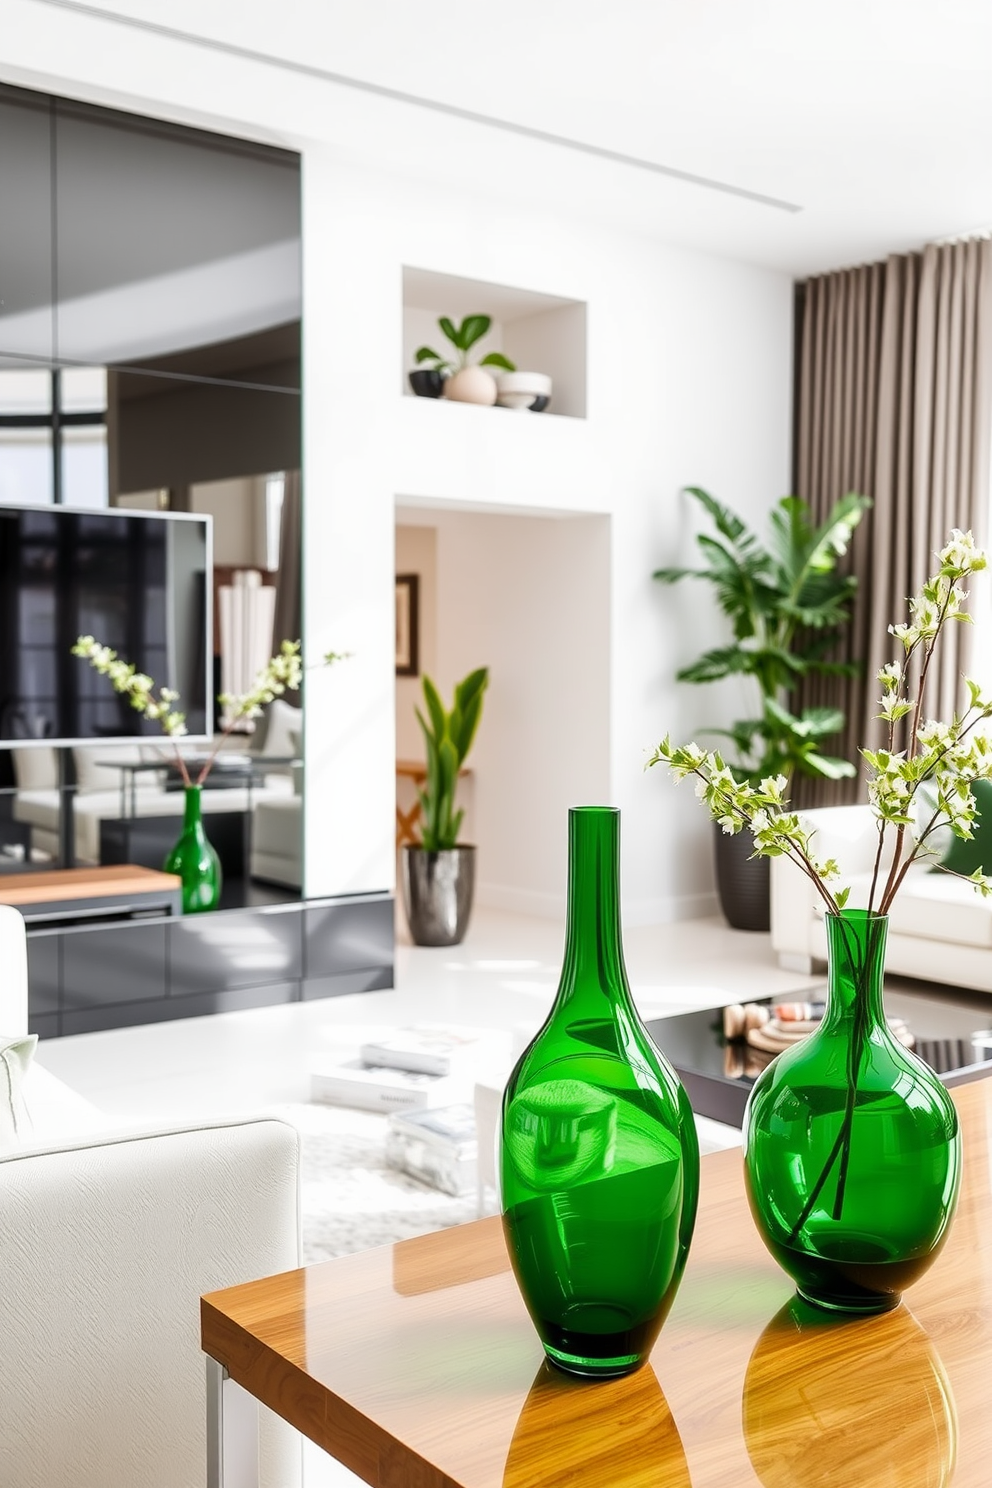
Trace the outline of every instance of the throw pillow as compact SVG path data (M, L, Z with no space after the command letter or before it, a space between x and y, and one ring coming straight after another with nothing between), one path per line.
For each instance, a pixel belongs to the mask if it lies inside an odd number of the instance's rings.
M141 746L136 743L132 745L102 745L74 747L73 755L77 784L80 793L121 789L122 772L116 768L116 764L138 764L143 762ZM155 774L137 775L138 788L155 783Z
M19 789L26 790L55 789L58 784L58 764L55 751L51 746L36 746L31 748L13 749L12 755L16 784Z
M972 826L973 836L969 839L962 839L952 835L950 845L941 860L941 867L967 877L978 869L992 874L992 782L984 780L971 782L971 789L976 801L976 816Z
M31 1131L31 1122L24 1102L22 1084L37 1044L37 1035L23 1035L9 1038L0 1034L0 1154L15 1150L25 1142Z
M262 752L265 756L278 757L293 757L296 752L293 746L292 735L302 728L302 714L300 709L292 706L280 698L275 698L265 710L265 731Z

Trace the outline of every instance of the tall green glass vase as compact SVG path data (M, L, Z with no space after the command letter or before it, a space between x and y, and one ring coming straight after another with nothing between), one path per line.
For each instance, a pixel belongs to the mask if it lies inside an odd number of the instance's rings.
M550 1362L570 1374L598 1377L628 1374L646 1360L672 1303L685 1265L697 1207L699 1172L698 1144L691 1107L677 1075L653 1043L633 1006L623 961L619 907L619 812L613 808L581 807L569 812L568 912L563 970L550 1016L515 1066L504 1095L501 1126L500 1177L504 1232L517 1282Z
M946 1239L955 1208L960 1180L961 1142L955 1105L937 1075L890 1034L881 1005L887 918L860 909L826 915L829 971L828 1008L818 1031L776 1057L755 1081L744 1118L745 1179L751 1210L763 1240L808 1302L833 1311L876 1314L896 1306L903 1291L931 1265Z
M222 884L222 874L218 854L205 835L202 819L201 786L191 785L185 788L185 804L183 830L175 846L168 855L163 865L164 871L176 874L182 879L182 903L184 913L193 913L215 909L219 903Z

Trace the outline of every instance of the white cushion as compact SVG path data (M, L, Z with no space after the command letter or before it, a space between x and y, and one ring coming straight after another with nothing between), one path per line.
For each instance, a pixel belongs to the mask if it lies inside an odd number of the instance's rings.
M302 823L302 799L294 795L287 798L260 802L254 811L253 834L253 844L259 852L278 855L296 860L300 858Z
M992 947L992 900L984 900L976 889L960 878L915 867L907 875L890 909L890 934L901 934L986 949Z
M21 791L15 796L13 810L14 819L34 826L42 827L50 831L58 832L60 795L57 789Z
M264 756L293 757L298 754L299 735L302 728L302 710L277 697L264 711L264 731L260 728L261 745L253 747L253 752L261 752Z
M77 746L72 750L79 793L116 789L119 793L123 777L121 771L115 768L115 764L139 764L144 762L141 745L136 744L114 745ZM134 777L139 788L155 784L154 772ZM126 783L130 790L130 781Z
M10 905L0 904L0 1015L0 1027L9 1035L27 1034L28 1025L27 968L25 923L19 911Z
M18 1033L12 1036L0 1035L0 1153L10 1152L24 1145L30 1138L30 1123L23 1092L24 1081L38 1042L36 1035Z
M992 900L984 900L974 888L959 878L916 865L906 875L889 910L889 935L901 935L982 948L992 948ZM839 881L850 885L849 907L866 908L871 884L871 874L864 874ZM877 903L885 879L881 879L875 897ZM823 914L818 905L817 914Z
M16 785L20 789L50 789L58 786L58 763L55 749L50 746L37 746L39 747L14 749L12 755Z

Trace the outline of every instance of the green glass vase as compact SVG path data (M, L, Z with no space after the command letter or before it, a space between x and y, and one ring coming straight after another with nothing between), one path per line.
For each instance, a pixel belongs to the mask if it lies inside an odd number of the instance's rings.
M883 1016L882 991L887 918L860 909L826 915L829 973L828 1003L822 1025L811 1036L776 1057L759 1076L749 1097L744 1120L745 1179L752 1213L763 1240L806 1300L822 1308L855 1313L882 1313L898 1304L902 1292L930 1266L947 1238L960 1181L961 1143L956 1110L949 1094L934 1072L893 1037Z
M633 1006L623 961L619 908L619 812L613 808L583 807L569 811L568 913L563 967L552 1012L514 1068L503 1099L499 1165L504 1232L516 1279L549 1361L568 1373L600 1377L628 1374L645 1361L672 1304L683 1272L697 1208L699 1171L698 1143L690 1103L676 1074L652 1041Z
M182 903L184 913L195 913L215 909L219 903L222 885L222 874L218 854L205 835L202 819L201 786L191 785L185 788L185 804L183 830L175 846L165 859L162 870L178 875L182 881Z

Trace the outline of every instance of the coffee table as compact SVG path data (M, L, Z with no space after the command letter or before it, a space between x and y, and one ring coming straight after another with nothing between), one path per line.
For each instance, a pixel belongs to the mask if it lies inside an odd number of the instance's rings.
M223 1396L232 1379L376 1488L691 1488L864 1488L896 1482L974 1488L988 1488L992 1422L987 1395L992 1362L992 1268L988 1262L992 1215L992 1079L983 1077L954 1090L965 1140L964 1192L945 1250L901 1307L879 1318L838 1321L795 1302L791 1285L766 1252L747 1213L737 1150L703 1158L700 1213L683 1285L647 1367L624 1380L588 1383L571 1380L548 1367L508 1266L499 1219L490 1219L214 1293L201 1300L202 1344L209 1357L210 1488L235 1488L232 1475L224 1482ZM257 1483L257 1465L245 1459L236 1487Z
M747 1098L758 1074L775 1056L749 1046L744 1039L729 1041L724 1037L723 1006L648 1021L648 1031L679 1073L696 1114L729 1125L741 1127ZM974 1039L992 1025L992 1000L977 998L970 1006L946 997L903 992L885 994L886 1011L903 1018L916 1037L915 1051L950 1085L963 1074L981 1066L992 1072L992 1032L984 1047Z

